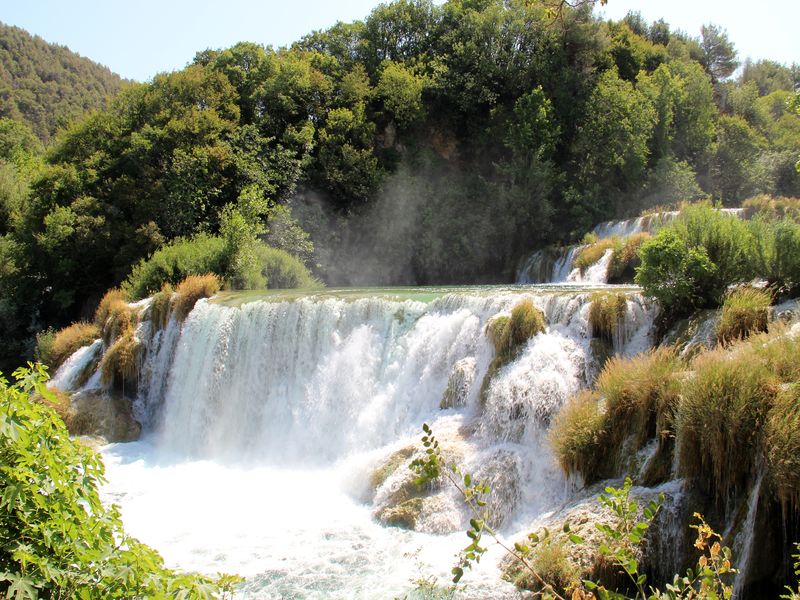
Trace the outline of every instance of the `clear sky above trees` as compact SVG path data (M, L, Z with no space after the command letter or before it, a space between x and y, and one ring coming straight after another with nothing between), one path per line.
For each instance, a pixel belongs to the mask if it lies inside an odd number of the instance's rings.
M144 81L159 72L183 68L200 49L228 47L241 40L276 45L289 44L314 29L327 28L338 20L346 22L364 18L379 2L375 0L296 0L289 2L270 0L228 0L223 3L207 0L142 0L138 2L105 2L98 0L77 0L70 2L55 0L29 0L25 2L5 2L0 5L0 21L21 27L52 42L67 45L70 49L105 65L124 77ZM609 18L621 19L629 10L640 11L648 22L662 17L672 26L698 36L702 24L713 22L726 29L739 52L740 61L749 56L755 60L767 58L785 63L800 62L800 47L795 26L800 20L800 4L794 0L764 0L756 4L723 0L671 0L667 3L648 0L610 0L604 11Z

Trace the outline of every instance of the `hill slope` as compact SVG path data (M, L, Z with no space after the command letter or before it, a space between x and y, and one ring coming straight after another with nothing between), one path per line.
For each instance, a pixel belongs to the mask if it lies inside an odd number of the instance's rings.
M107 68L77 54L62 46L51 44L19 28L0 23L0 116L27 123L42 141L47 142L57 130L87 112L105 107L106 98L115 95L121 87L122 79Z

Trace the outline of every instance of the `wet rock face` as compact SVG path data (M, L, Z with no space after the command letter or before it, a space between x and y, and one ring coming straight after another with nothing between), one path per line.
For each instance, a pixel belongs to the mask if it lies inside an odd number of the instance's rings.
M416 482L416 473L409 468L412 461L427 457L423 449L410 446L394 451L377 464L370 477L370 483L374 492L373 515L381 524L428 533L449 533L464 528L466 522L463 501L444 477L420 487ZM441 443L441 450L445 464L455 463L462 464L464 460L465 442L458 431L444 431L437 437Z
M75 394L72 398L72 408L74 412L69 433L80 436L98 436L104 438L108 443L137 441L141 433L141 424L133 417L132 402L124 396L114 394L110 395L99 391L86 391Z

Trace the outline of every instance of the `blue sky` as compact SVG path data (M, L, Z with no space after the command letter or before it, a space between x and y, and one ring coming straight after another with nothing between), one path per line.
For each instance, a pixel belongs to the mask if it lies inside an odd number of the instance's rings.
M4 0L0 6L0 21L21 27L51 42L59 43L110 68L125 77L143 81L162 71L180 69L193 59L195 52L208 48L227 47L239 41L251 41L274 46L286 45L313 30L327 27L337 22L364 18L379 2L375 0L224 0L145 0L122 2L114 0ZM672 26L697 35L702 24L712 22L724 27L739 51L740 57L769 58L785 63L800 62L800 35L796 29L800 19L800 0L761 0L757 2L721 0L610 0L602 12L609 18L620 18L630 10L639 10L649 22L662 17Z

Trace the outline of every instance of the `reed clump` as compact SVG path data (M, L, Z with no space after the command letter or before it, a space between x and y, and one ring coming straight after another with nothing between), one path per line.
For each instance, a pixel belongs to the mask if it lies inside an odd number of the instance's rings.
M105 345L109 346L124 332L129 328L135 325L137 318L137 310L128 303L126 292L115 288L108 291L101 300L96 310L94 322L102 333L102 337Z
M64 328L55 333L47 347L40 345L39 350L39 359L54 370L62 364L77 350L92 343L100 336L100 332L94 324L85 322L78 322Z
M510 316L501 316L493 318L487 326L486 332L494 345L497 357L501 358L504 362L514 357L525 343L533 336L544 331L546 327L544 314L533 303L531 299L527 298L522 300L513 307Z
M742 287L729 292L724 301L716 332L718 343L726 344L743 339L754 333L766 332L768 328L769 314L772 298L769 292L751 287Z
M588 268L598 262L608 250L615 250L622 245L617 237L599 239L583 248L574 261L574 266L579 269L583 273Z
M648 439L655 437L660 440L670 439L674 432L674 419L680 393L680 384L675 375L680 369L680 362L673 348L664 347L648 351L631 358L614 357L607 362L596 382L596 390L606 400L608 428L613 437L619 438L621 432L627 430L633 438L634 450L641 448ZM618 448L623 439L617 439L616 444Z
M188 315L194 307L197 301L203 298L211 297L218 292L221 286L220 279L214 274L209 273L202 275L191 275L187 277L178 285L172 298L171 307L172 313L178 321L183 321Z
M624 293L601 293L592 294L588 317L588 321L592 336L603 339L611 343L624 324L627 308L627 299Z
M693 376L685 381L676 421L680 474L699 483L720 502L743 490L755 470L755 459L760 450L763 425L772 406L778 389L777 380L764 361L752 359L753 353L746 351L730 352L720 348L697 356L692 363Z
M504 578L512 582L519 588L533 592L538 595L543 592L555 592L564 597L570 597L569 591L580 585L582 570L572 559L569 552L566 538L562 535L554 534L548 536L534 547L527 559L531 569L526 569L517 561L510 562L508 566L503 573ZM535 572L541 579L534 577L531 571Z
M556 417L550 429L549 439L561 468L568 474L580 474L587 484L597 480L602 476L600 469L603 456L602 447L607 436L607 421L604 403L597 392L593 390L583 390L570 398Z
M641 245L653 236L647 232L640 232L627 237L621 244L615 247L608 268L607 278L609 282L632 281L635 275L635 270L641 263L638 252Z
M782 504L797 507L800 503L800 384L786 384L777 395L773 407L765 424L764 443L764 452L772 486Z
M165 328L169 320L172 297L174 293L173 287L166 282L162 287L160 291L153 295L148 310L147 318L152 322L152 331L155 332Z
M107 385L119 379L124 383L135 384L137 380L142 346L140 342L136 337L133 326L129 326L125 331L121 333L106 351L100 364L102 382Z

